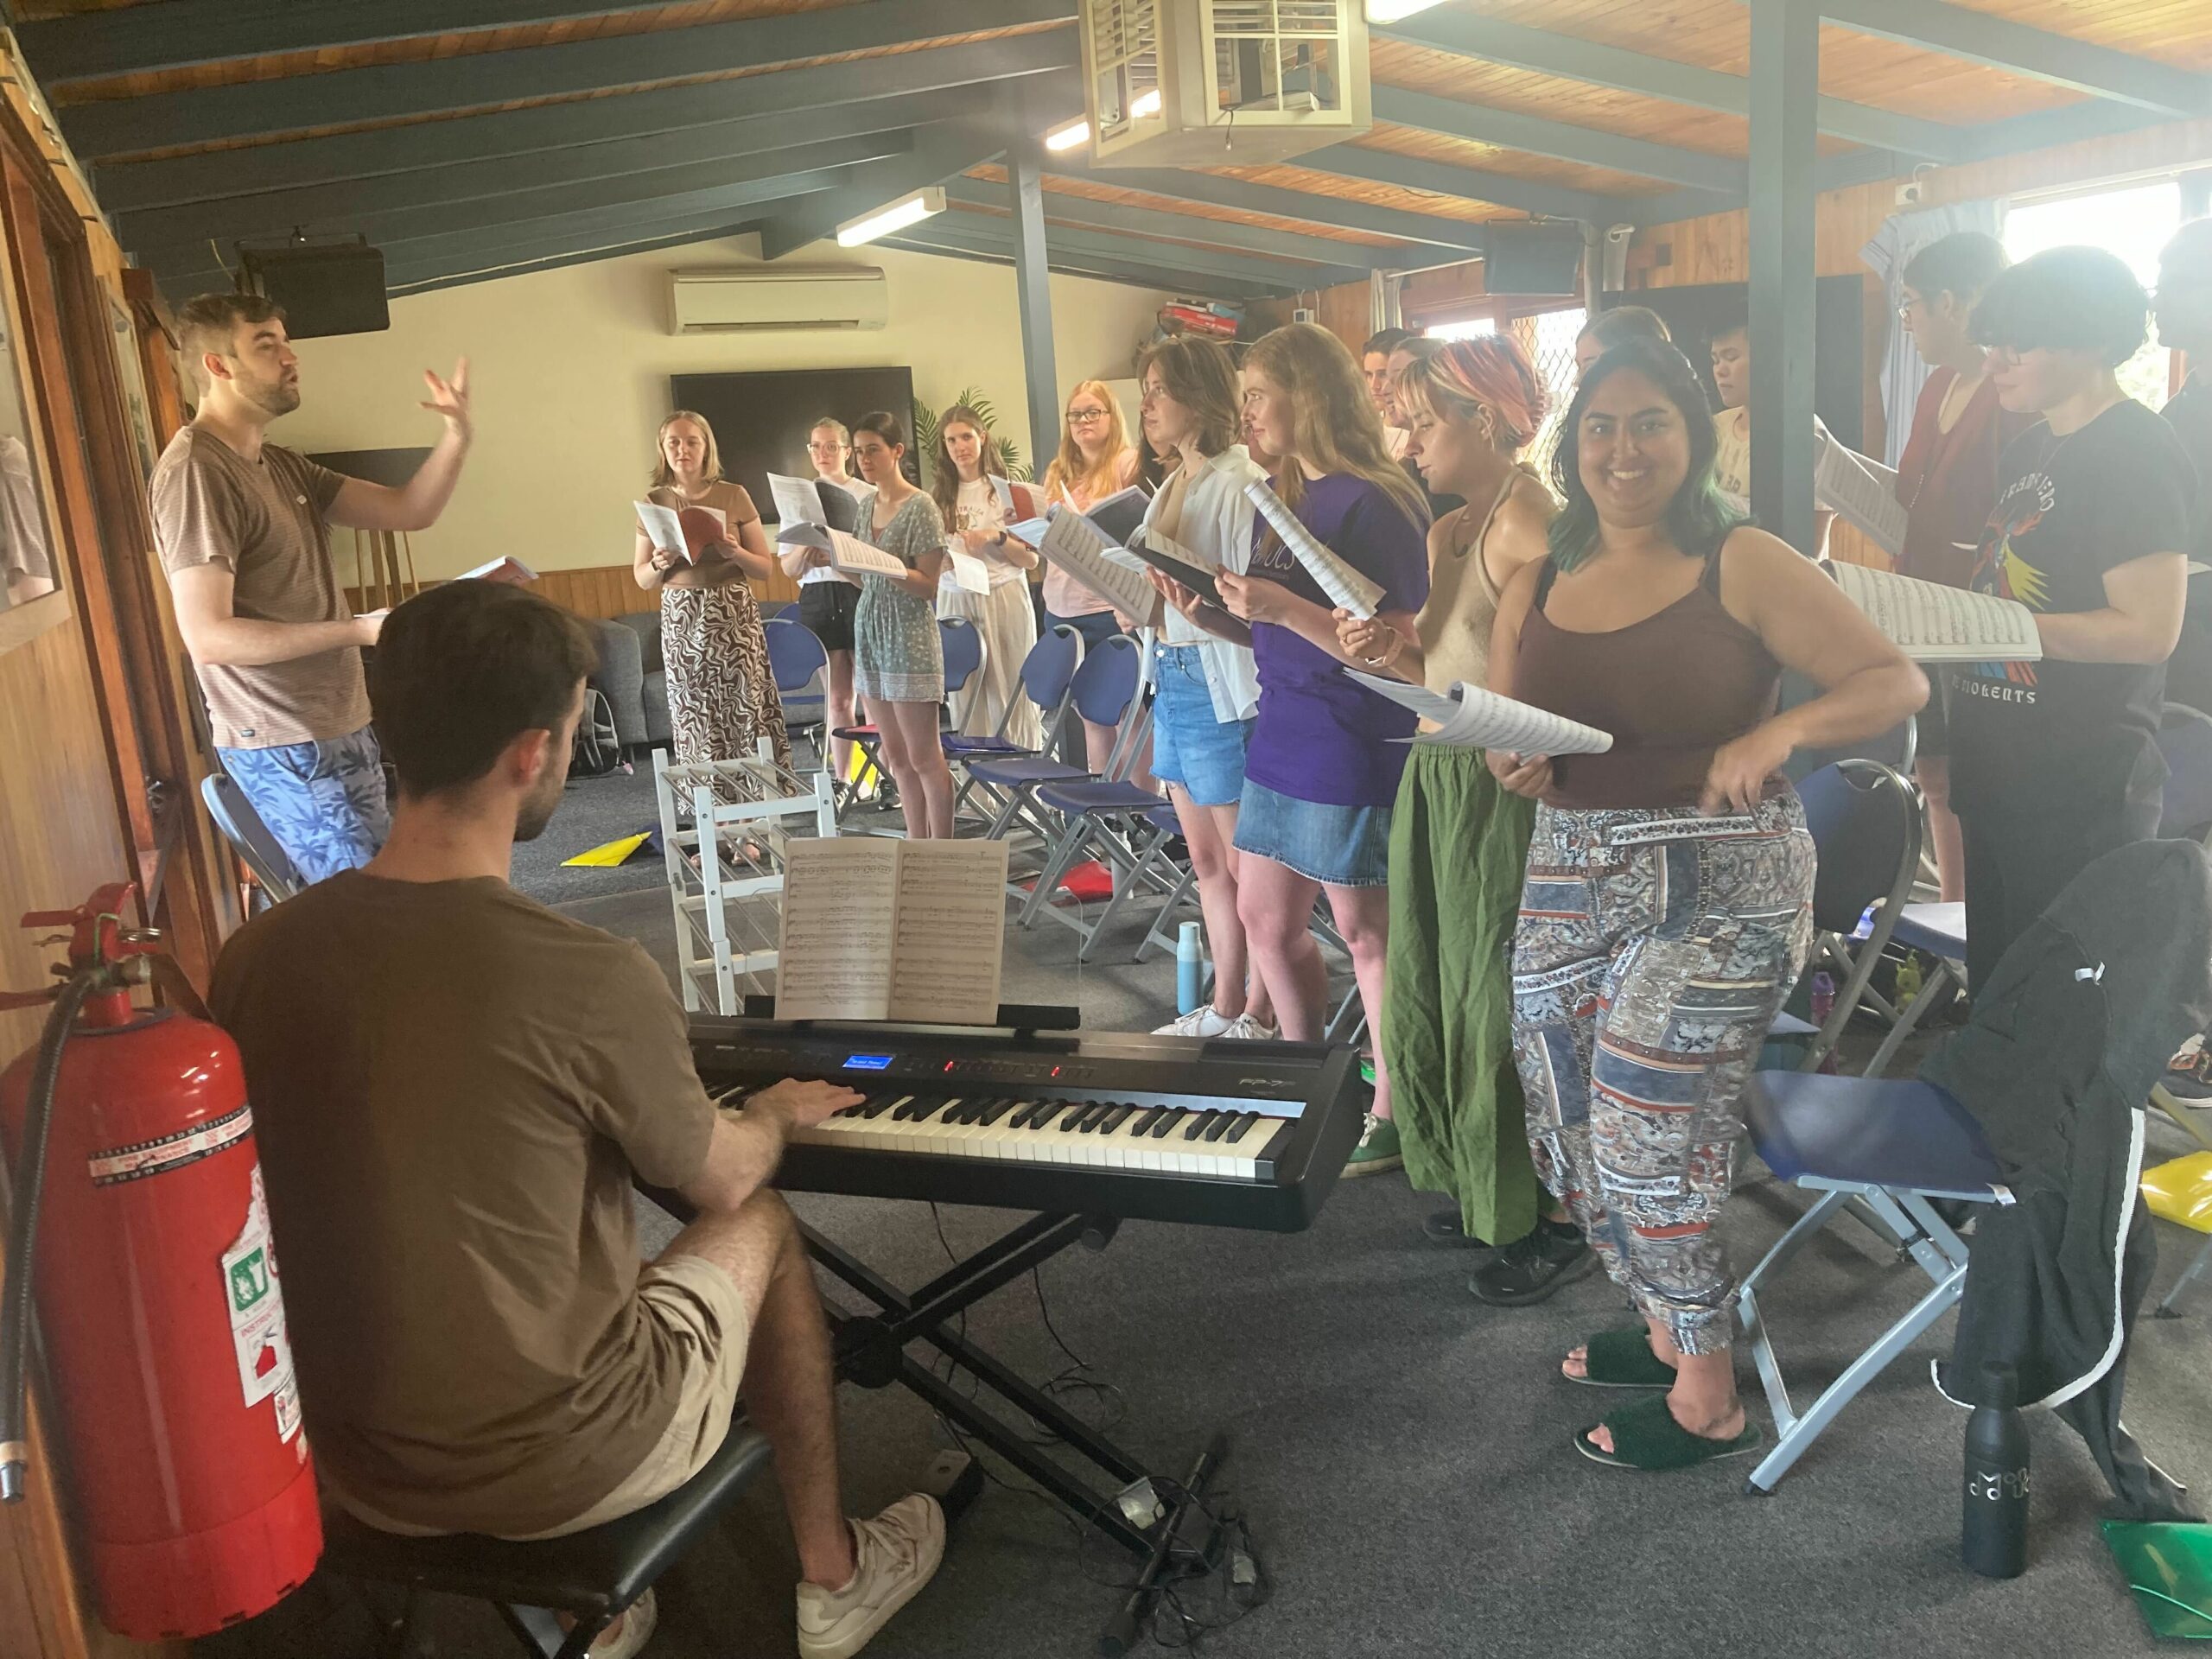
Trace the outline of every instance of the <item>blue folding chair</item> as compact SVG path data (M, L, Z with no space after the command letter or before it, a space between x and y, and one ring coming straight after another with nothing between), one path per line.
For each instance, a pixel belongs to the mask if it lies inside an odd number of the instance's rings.
M1038 810L1032 796L1040 785L1092 779L1095 774L1042 753L973 760L967 764L970 777L993 791L1001 803L985 834L992 839L1006 836L1018 826L1035 834L1047 847L1054 841L1056 826ZM1141 647L1132 636L1116 633L1086 652L1072 679L1069 696L1084 719L1100 725L1122 727L1137 707L1142 671ZM1109 761L1108 777L1117 779L1135 749L1125 733Z
M1951 1096L1929 1084L1904 1080L1879 1081L1799 1072L1760 1072L1744 1095L1745 1122L1757 1153L1777 1177L1819 1197L1744 1280L1738 1294L1738 1312L1778 1433L1777 1441L1750 1476L1750 1491L1769 1493L1846 1405L1961 1298L1968 1267L1968 1249L1935 1207L1936 1201L2010 1202L1997 1162L1974 1120ZM1931 1281L1931 1288L1842 1371L1802 1414L1792 1406L1758 1295L1842 1207L1864 1204Z
M826 683L828 653L817 634L794 618L779 616L768 619L764 625L771 671L783 705L787 730L806 730L819 759L827 754L823 729L827 712Z
M963 617L945 617L938 620L945 698L948 709L951 699L966 690L970 682L981 674L988 657L988 647L980 632L970 620Z
M1036 709L1045 731L1053 731L1071 693L1073 679L1084 655L1084 639L1071 624L1056 624L1037 640L1025 658L1018 676L1018 695L1027 697ZM995 732L987 736L948 733L944 740L948 758L958 761L983 757L1032 755L1041 752L1014 742L1004 736L1018 705L1011 699Z
M1018 921L1027 927L1040 914L1053 916L1083 937L1077 962L1086 962L1127 901L1141 890L1154 891L1165 899L1178 891L1181 878L1168 875L1154 853L1176 833L1160 828L1157 815L1169 804L1156 792L1119 779L1085 779L1045 782L1033 791L1039 805L1060 816L1063 826ZM1112 892L1095 919L1086 918L1081 907L1058 909L1049 903L1067 872L1088 855L1105 864L1113 873Z
M294 896L304 885L290 860L233 779L218 770L203 777L200 791L213 822L255 880L257 895L253 904L256 912Z
M1815 934L1807 972L1829 968L1839 976L1833 1008L1817 1029L1793 1019L1777 1020L1775 1034L1803 1037L1808 1041L1800 1070L1817 1071L1836 1048L1855 1011L1872 997L1868 984L1904 913L1921 862L1923 802L1917 788L1887 764L1849 758L1822 767L1799 783L1798 791L1818 856L1813 909Z

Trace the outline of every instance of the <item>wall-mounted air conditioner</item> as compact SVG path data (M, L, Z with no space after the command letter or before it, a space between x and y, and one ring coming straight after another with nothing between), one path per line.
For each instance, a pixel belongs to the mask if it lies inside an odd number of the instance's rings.
M884 272L875 268L837 267L810 268L766 265L671 270L671 333L681 334L759 332L779 330L844 330L884 328L888 320L887 287Z
M1253 164L1280 161L1367 132L1371 126L1368 30L1362 0L1078 0L1093 160L1099 165L1164 166Z

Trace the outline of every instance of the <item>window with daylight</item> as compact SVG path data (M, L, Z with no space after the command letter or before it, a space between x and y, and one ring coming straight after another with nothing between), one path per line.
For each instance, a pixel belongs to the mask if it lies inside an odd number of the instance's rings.
M2017 262L2055 246L2086 245L2106 248L2122 258L2147 289L2156 283L2160 253L2183 222L2182 195L2178 181L2166 179L2099 188L2094 191L2012 203L2006 215L2002 238L2010 258ZM2171 391L2172 354L2157 342L2154 331L2144 347L2118 372L2122 389L2153 410L2162 407Z

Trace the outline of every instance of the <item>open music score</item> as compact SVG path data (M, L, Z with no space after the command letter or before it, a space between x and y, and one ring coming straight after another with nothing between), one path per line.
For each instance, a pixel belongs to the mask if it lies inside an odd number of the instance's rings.
M647 499L632 501L640 524L655 548L683 555L687 562L695 565L708 549L729 539L728 518L721 509L692 504L676 508Z
M1124 615L1135 619L1140 626L1154 626L1160 623L1164 603L1147 579L1141 566L1116 556L1117 548L1089 516L1065 509L1053 514L1038 547L1043 556L1056 564Z
M1850 563L1829 564L1829 575L1880 632L1915 661L1928 662L2034 661L2044 656L2036 615L2015 600L1963 590Z
M779 941L777 1017L783 1020L887 1020L925 1024L992 1026L998 1016L1002 968L1007 848L1004 842L979 840L902 842L869 836L792 841L787 849Z
M1363 620L1375 616L1385 590L1313 536L1294 512L1263 482L1256 479L1245 486L1245 493L1291 553L1334 605Z
M1433 728L1403 741L1452 747L1478 747L1530 755L1554 756L1605 753L1612 746L1611 734L1479 687L1457 682L1448 696L1402 682L1347 669L1350 678L1432 722Z

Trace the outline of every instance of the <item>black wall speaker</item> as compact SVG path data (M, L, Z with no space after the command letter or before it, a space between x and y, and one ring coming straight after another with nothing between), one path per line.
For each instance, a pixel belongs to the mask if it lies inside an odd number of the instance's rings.
M382 251L360 241L321 245L296 245L277 248L240 251L239 289L264 296L284 308L288 335L298 339L386 330L390 327Z

